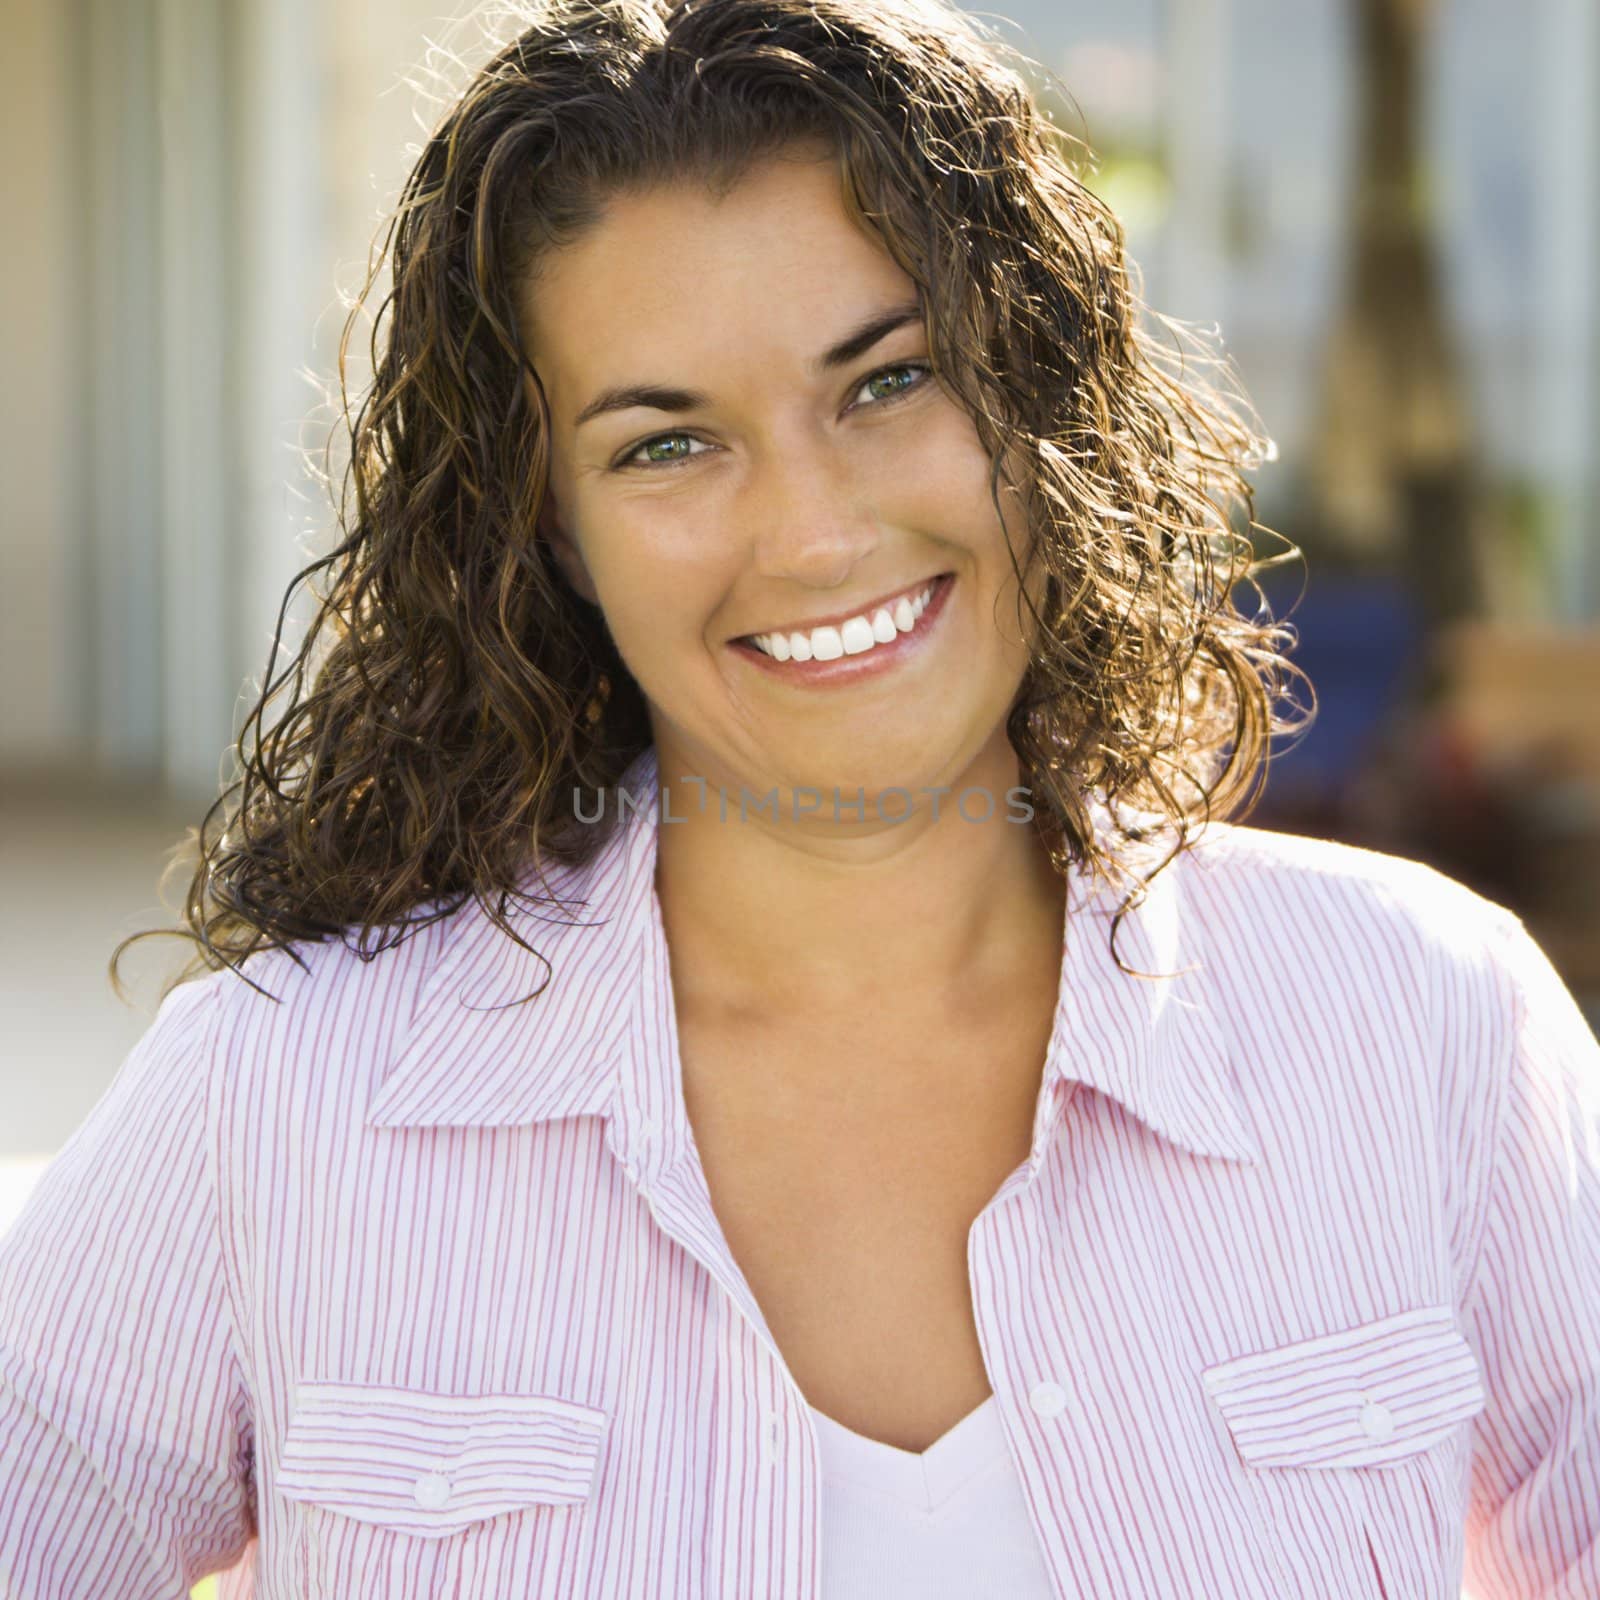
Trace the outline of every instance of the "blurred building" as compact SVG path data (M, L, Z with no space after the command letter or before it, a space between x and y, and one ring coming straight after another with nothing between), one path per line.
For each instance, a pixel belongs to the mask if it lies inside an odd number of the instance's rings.
M315 383L331 376L343 312L338 296L360 284L372 235L431 113L412 87L427 78L429 41L446 38L470 56L476 34L433 3L284 0L10 0L10 140L34 158L13 168L15 232L7 255L6 542L0 766L50 769L88 760L103 771L150 776L195 799L212 794L246 681L260 678L282 590L328 526L325 504L294 453L324 437ZM1374 4L1426 16L1419 72L1420 207L1437 244L1439 291L1459 359L1472 444L1509 545L1495 601L1504 614L1584 622L1600 611L1596 481L1600 23L1590 0L1539 0L1515 9L1482 0L1085 0L1072 7L1018 0L991 23L1055 74L1102 159L1094 181L1122 212L1154 306L1221 331L1282 457L1261 475L1263 516L1295 537L1296 487L1325 423L1329 336L1347 273L1359 115L1358 12Z
M1599 776L1568 748L1586 680L1600 608L1600 12L1587 0L1077 0L1019 0L977 12L1052 73L1064 118L1100 152L1093 181L1123 216L1153 306L1220 331L1281 457L1260 473L1260 518L1307 548L1306 663L1328 687L1323 724L1282 760L1264 819L1426 852L1396 813L1451 835L1441 861L1481 883L1505 830L1528 833L1504 898L1544 874L1568 886L1566 971L1590 959L1597 919L1582 886ZM323 443L343 305L365 275L370 241L433 114L416 90L449 61L429 40L474 55L476 30L422 0L7 0L10 233L5 260L5 410L0 436L7 583L0 587L0 772L12 945L0 1024L0 1096L11 1097L22 1017L48 991L65 1099L0 1139L15 1150L46 1149L81 1116L147 1019L122 1009L103 982L116 917L156 923L154 844L174 842L232 775L227 751L268 667L268 647L289 578L323 547L329 511L299 452ZM1382 451L1402 425L1414 456L1471 463L1470 539L1487 548L1487 619L1516 636L1509 658L1490 635L1429 641L1454 661L1460 715L1418 695L1412 721L1387 716L1438 664L1415 659L1436 577L1455 561L1454 516L1385 498ZM1426 285L1395 311L1381 253L1400 237L1369 213L1385 162L1409 137L1398 227ZM1362 369L1364 332L1422 305L1428 372ZM1413 20L1409 135L1376 115L1400 103L1395 61L1362 32L1402 13ZM1518 805L1533 769L1517 741L1531 703L1550 711L1548 781ZM30 904L42 895L85 912L41 936ZM1516 681L1521 700L1489 707L1480 688ZM1351 298L1364 261L1379 305ZM106 809L144 819L127 835L111 830ZM1470 816L1446 812L1465 793L1482 802ZM1600 972L1573 984L1600 998Z
M327 508L296 455L327 432L313 414L335 362L344 295L360 286L373 233L423 133L416 98L403 80L422 65L429 34L440 32L441 8L424 0L331 0L8 0L8 138L31 159L13 166L13 243L7 254L5 481L8 567L0 624L4 693L0 765L14 772L92 770L154 781L189 806L214 796L248 681L260 680L283 590L328 528Z

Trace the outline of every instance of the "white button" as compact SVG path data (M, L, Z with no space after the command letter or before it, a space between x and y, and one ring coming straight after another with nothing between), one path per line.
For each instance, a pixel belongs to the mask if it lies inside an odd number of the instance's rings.
M1393 1433L1394 1423L1391 1413L1381 1404L1369 1401L1361 1408L1360 1421L1363 1430L1371 1437L1378 1440L1387 1439Z
M450 1497L451 1487L448 1477L440 1471L433 1471L418 1478L414 1488L414 1496L419 1506L429 1510L439 1510L447 1505Z
M775 1462L779 1454L780 1442L781 1419L778 1412L769 1410L762 1413L761 1434L761 1451L763 1459L770 1464Z
M1030 1404L1037 1413L1044 1416L1055 1416L1063 1410L1068 1402L1065 1390L1059 1384L1049 1381L1044 1381L1036 1385L1030 1393Z
M641 1130L645 1137L652 1139L658 1138L662 1131L662 1124L659 1119L652 1117L644 1120L641 1126Z

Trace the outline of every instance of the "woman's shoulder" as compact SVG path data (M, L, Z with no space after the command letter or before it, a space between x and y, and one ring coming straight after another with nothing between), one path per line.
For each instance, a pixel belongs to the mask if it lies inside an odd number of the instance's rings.
M1548 965L1519 918L1503 905L1431 865L1378 850L1236 824L1211 828L1180 865L1187 954L1203 974L1204 993L1230 1032L1232 1060L1249 1096L1316 1116L1324 1126L1399 1139L1430 1128L1442 1170L1464 1174L1462 1192L1480 1193L1485 1171L1481 1148L1518 1060L1520 1030Z
M593 868L582 864L556 864L537 879L525 875L508 895L466 893L414 907L405 920L378 933L351 927L322 940L299 941L253 954L233 970L215 971L173 992L168 1003L214 1007L213 1057L239 1092L254 1093L269 1078L284 1092L314 1097L329 1089L353 1105L363 1082L370 1093L429 1011L452 999L453 1016L516 1001L541 988L558 956L564 970L589 947L569 930L588 925ZM195 998L177 1001L189 989Z
M1375 918L1398 917L1445 934L1465 922L1473 933L1518 920L1508 907L1424 861L1365 846L1240 823L1210 823L1184 853L1188 878L1198 894L1249 895L1262 904L1275 904L1310 912L1318 905L1361 906Z
M486 915L470 896L450 909L434 903L406 925L374 933L351 927L322 939L302 939L254 952L234 966L210 971L173 989L164 1000L152 1031L170 1029L193 1017L205 1017L211 1069L222 1078L222 1099L256 1098L266 1085L304 1104L326 1086L348 1095L352 1077L377 1069L402 1040L419 999L463 939Z
M1392 989L1410 981L1419 996L1444 987L1480 993L1499 1003L1506 961L1528 937L1517 914L1502 903L1427 863L1368 847L1237 823L1212 823L1179 858L1184 903L1197 938L1219 958L1253 951L1291 977L1297 986L1330 982L1348 991L1354 984Z
M441 955L474 914L470 902L429 921L420 919L375 934L352 926L318 939L297 939L252 953L232 967L211 971L176 990L208 994L226 1023L248 1025L272 1015L306 1017L307 1013L336 1008L345 1000L414 983L436 966Z

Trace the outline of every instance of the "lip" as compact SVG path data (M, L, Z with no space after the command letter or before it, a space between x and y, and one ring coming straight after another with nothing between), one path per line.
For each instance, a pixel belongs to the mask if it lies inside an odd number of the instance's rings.
M846 654L832 661L778 661L747 640L731 640L729 648L751 665L783 681L806 687L817 687L853 684L910 663L930 646L938 633L947 597L956 579L953 573L943 573L933 580L933 592L914 629L890 642L853 655Z
M874 612L882 607L891 609L903 597L907 598L918 593L937 579L949 574L939 574L921 579L879 598L829 616L811 620L806 623L760 629L734 639L729 643L745 643L762 634L799 632L808 633L817 628L827 626L839 627L854 616L866 616L869 620Z

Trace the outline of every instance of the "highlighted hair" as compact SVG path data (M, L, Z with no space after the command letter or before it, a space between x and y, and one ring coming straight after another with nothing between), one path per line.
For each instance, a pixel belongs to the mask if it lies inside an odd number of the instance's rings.
M240 737L240 774L199 825L183 930L199 949L182 977L355 928L367 956L474 897L512 938L503 910L533 864L586 859L602 834L573 824L573 793L611 788L651 737L644 703L595 608L571 591L537 534L549 456L547 412L520 339L515 304L546 251L578 238L620 191L689 177L723 189L753 160L801 138L836 154L847 207L919 286L935 373L968 411L991 461L996 510L1002 485L1026 511L1028 559L1046 568L1042 608L1028 619L1034 654L1006 722L1050 857L1122 879L1125 912L1142 898L1150 839L1163 840L1157 872L1207 818L1243 815L1259 796L1274 735L1289 729L1292 629L1272 621L1259 587L1250 470L1271 450L1222 361L1179 325L1146 312L1118 220L1075 174L1081 147L1046 117L1001 43L935 0L552 0L514 8L518 30L449 107L411 171L341 345L342 435L349 436L336 549L298 574L295 585L326 574L304 645L273 680L287 594L264 686ZM346 354L385 263L392 283L372 322L373 380L352 414ZM598 726L583 715L604 674L613 688ZM1257 597L1250 616L1233 603L1240 584ZM267 706L287 690L287 705L268 728Z

